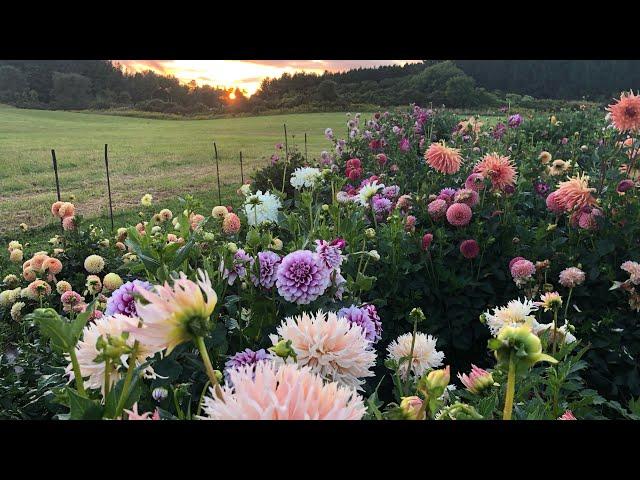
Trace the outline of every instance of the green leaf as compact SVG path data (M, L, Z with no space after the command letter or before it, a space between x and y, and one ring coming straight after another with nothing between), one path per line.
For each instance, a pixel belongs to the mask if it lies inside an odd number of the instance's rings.
M73 389L67 388L70 407L70 411L69 418L72 420L100 420L103 416L103 407L96 401L81 396Z
M58 315L56 311L50 308L44 309L38 308L31 314L27 316L27 320L31 320L39 326L42 336L50 340L52 348L60 352L68 352L75 347L75 340L72 334L72 329L71 324L67 323L64 318Z

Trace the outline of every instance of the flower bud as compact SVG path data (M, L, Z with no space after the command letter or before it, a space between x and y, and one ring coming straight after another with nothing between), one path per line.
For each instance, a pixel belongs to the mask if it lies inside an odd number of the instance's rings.
M407 397L402 397L402 400L400 404L400 408L405 415L407 420L424 420L426 417L426 412L424 411L421 413L423 402L418 396L411 396Z
M376 233L375 229L371 228L367 228L364 233L367 238L372 239L376 237Z
M238 251L238 247L236 243L230 242L227 245L227 249L230 253L234 254Z
M426 320L426 316L424 314L422 309L418 307L412 309L409 315L412 320L417 323L419 323Z
M283 340L278 341L274 346L269 348L275 355L284 359L291 357L295 360L297 358L297 354L292 346L292 340L287 340L281 339Z
M160 402L164 400L168 397L168 391L166 388L162 387L157 387L152 391L152 395L153 399L157 402Z
M381 257L377 251L378 250L372 250L367 254L375 261L379 261Z
M457 402L451 405L446 406L435 416L436 420L482 420L483 418L473 406L459 402Z

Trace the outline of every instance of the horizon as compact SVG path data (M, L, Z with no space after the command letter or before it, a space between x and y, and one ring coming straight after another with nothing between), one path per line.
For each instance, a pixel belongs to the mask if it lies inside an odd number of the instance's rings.
M112 63L122 65L128 73L135 73L150 70L158 74L175 76L181 83L186 84L194 80L198 86L206 85L228 89L233 88L238 88L248 96L252 96L259 88L262 81L266 78L279 78L285 73L291 74L300 72L322 74L326 71L333 73L342 72L358 68L374 68L379 66L402 65L409 63L416 63L423 60L111 60Z

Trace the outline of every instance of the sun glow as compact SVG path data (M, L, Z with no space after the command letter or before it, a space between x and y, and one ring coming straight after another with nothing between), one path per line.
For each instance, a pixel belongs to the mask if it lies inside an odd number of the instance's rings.
M285 73L303 72L321 74L325 71L337 72L347 70L352 68L411 63L418 62L415 60L114 60L113 62L121 64L130 72L139 72L150 70L162 74L175 76L184 84L195 81L198 86L207 85L225 88L239 88L249 96L253 95L258 89L263 78L276 78ZM232 93L228 97L233 100L236 96Z

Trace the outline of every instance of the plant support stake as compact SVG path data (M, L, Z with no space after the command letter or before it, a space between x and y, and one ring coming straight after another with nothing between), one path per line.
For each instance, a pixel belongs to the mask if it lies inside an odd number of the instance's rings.
M219 204L222 204L221 197L220 179L219 172L219 164L217 148L216 142L214 142L214 147L216 166L217 182L218 190Z
M111 225L111 230L113 233L114 227L114 223L112 203L112 197L110 183L109 163L108 158L108 144L105 144L104 153L106 172L108 192L109 206Z
M243 158L241 150L240 153L240 163L241 179L241 183L243 186L244 182L243 165Z
M58 171L57 161L55 151L53 148L51 151L52 156L53 168L55 177L56 187L57 197L57 201L61 201L60 184L59 182ZM61 225L61 229L62 227L62 218L60 221Z

